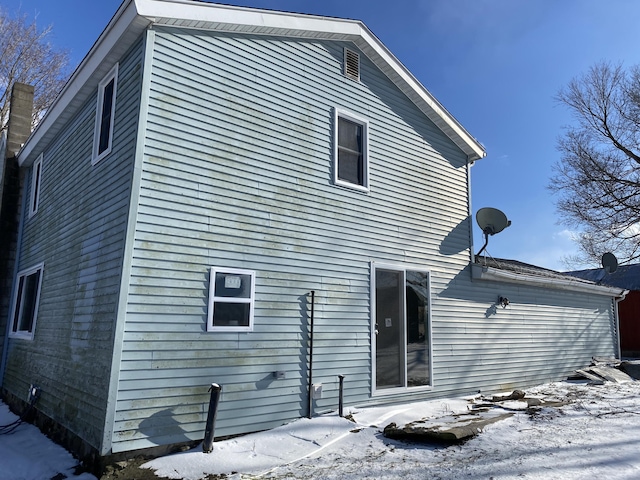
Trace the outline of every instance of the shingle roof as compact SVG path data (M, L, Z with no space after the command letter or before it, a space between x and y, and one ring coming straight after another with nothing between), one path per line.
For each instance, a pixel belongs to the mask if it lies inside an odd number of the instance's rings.
M568 275L601 284L622 288L629 290L640 290L640 264L633 264L631 265L621 265L615 272L608 274L602 268L596 269L590 269L567 272L564 272Z

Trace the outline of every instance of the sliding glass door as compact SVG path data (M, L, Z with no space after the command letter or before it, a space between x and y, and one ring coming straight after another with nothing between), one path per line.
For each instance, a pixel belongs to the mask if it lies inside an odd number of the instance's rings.
M373 325L375 356L375 390L427 386L431 384L429 313L429 272L374 264L372 270L373 278L374 312Z

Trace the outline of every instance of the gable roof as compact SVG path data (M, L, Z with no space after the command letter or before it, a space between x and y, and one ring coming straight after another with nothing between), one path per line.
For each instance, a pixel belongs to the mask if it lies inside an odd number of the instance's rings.
M17 157L21 166L29 166L41 152L44 144L53 138L93 92L101 79L148 27L155 24L214 31L342 41L352 41L399 89L465 153L470 162L484 157L486 153L483 146L466 131L462 126L431 94L361 21L222 5L190 0L125 0L73 74L52 106L25 144Z
M565 273L569 275L601 284L632 290L640 290L640 264L634 264L630 265L620 265L615 272L607 274L602 268L581 270L568 272Z

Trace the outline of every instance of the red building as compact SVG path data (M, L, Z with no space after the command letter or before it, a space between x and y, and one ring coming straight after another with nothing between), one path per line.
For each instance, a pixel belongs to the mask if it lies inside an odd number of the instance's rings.
M599 283L629 290L628 294L619 304L619 315L620 347L622 357L640 357L640 264L619 266L614 273L608 274L601 268L596 269L567 272L568 274Z

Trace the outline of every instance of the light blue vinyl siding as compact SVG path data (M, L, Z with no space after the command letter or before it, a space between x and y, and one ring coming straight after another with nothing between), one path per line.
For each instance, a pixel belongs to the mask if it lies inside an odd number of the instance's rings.
M316 412L334 406L337 374L347 374L351 401L369 399L371 362L369 284L370 261L419 261L424 266L428 251L437 251L438 237L430 232L449 230L450 218L436 218L429 203L458 204L461 211L466 209L465 157L363 56L361 84L342 76L343 43L294 41L284 39L157 30L141 190L114 436L114 451L160 444L176 422L181 433L172 440L201 438L210 382L223 384L223 398L216 427L217 435L263 429L306 414L309 291L316 290L313 380L324 384L325 397L317 401ZM248 268L256 271L255 327L252 333L205 332L209 266ZM333 108L345 109L370 120L370 195L331 185ZM423 188L430 181L453 190L448 201ZM425 168L452 170L442 178ZM275 370L287 372L284 380L272 379ZM457 263L464 265L469 253L462 250ZM436 266L437 258L431 258L427 266Z
M95 93L56 138L44 148L40 201L37 215L24 219L23 241L19 261L21 269L44 261L44 274L34 341L11 340L4 388L24 399L31 382L43 390L37 406L40 410L97 449L102 441L113 345L113 330L115 323L131 182L137 115L140 92L140 49L138 45L123 58L120 64L112 153L96 166L90 165L95 122L96 100ZM31 176L26 176L27 199L31 188Z
M345 374L345 399L348 404L381 403L448 395L527 384L559 377L595 354L611 354L611 339L612 317L610 299L595 297L586 305L585 295L559 294L552 290L471 282L469 236L467 165L465 155L417 109L367 58L361 55L361 83L342 76L343 47L353 44L157 28L155 39L139 204L135 235L113 436L113 452L202 439L211 382L223 385L215 435L220 436L263 430L307 414L309 291L316 291L313 380L323 385L323 398L314 401L314 412L337 408L338 374ZM420 393L371 398L371 337L370 262L414 265L431 271L434 388ZM254 332L206 332L210 266L256 270ZM332 185L333 108L347 111L369 120L369 194ZM509 310L486 315L499 293L514 298ZM275 380L273 371L285 371L286 379Z

